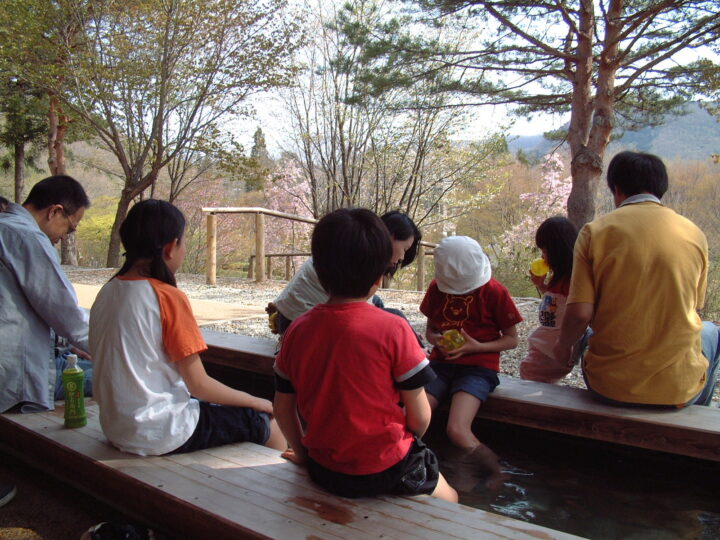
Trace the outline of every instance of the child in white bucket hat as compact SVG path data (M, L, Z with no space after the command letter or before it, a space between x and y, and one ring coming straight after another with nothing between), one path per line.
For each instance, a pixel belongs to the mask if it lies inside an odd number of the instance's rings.
M516 325L523 320L506 288L493 278L489 260L476 240L466 236L453 236L443 239L435 249L435 279L431 282L419 309L427 318L426 338L434 346L430 355L431 365L438 377L425 387L432 408L448 396L451 400L447 432L453 444L477 455L491 470L490 482L499 479L499 465L494 454L476 438L471 429L472 422L480 406L499 383L498 377L500 352L515 348L518 343ZM449 330L459 331L465 342L450 351L441 338Z

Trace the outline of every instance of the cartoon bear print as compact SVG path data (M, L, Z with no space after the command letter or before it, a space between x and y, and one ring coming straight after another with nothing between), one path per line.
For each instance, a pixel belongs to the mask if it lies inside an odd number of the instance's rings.
M469 312L470 306L473 300L473 296L461 296L447 295L444 307L443 308L443 315L446 321L456 323L455 326L460 327L469 317Z

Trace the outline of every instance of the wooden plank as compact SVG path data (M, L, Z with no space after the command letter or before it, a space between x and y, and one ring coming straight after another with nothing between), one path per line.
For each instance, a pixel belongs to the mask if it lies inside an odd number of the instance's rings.
M690 406L680 410L618 407L603 404L596 401L584 390L501 377L501 384L479 410L478 417L576 436L715 461L720 461L720 409L700 406Z
M72 431L50 425L44 429L40 426L41 433L14 421L10 415L0 415L0 443L4 449L30 464L120 509L132 517L142 520L152 526L161 528L183 538L268 538L206 512L197 512L197 507L183 500L163 495L159 489L109 466L107 461L90 459L83 453L101 443L90 437L83 437L82 428ZM121 454L118 461L133 460L150 466L150 460L123 454L106 444L103 451ZM43 413L34 413L26 416L35 420ZM63 436L53 437L63 431Z
M504 516L439 500L428 496L416 497L384 497L351 500L347 499L339 499L354 506L347 507L363 516L364 520L379 520L402 525L399 529L403 538L419 534L421 538L527 538L546 538L547 530L538 530L535 525ZM312 500L318 501L318 505L321 509L339 500L311 484L306 484L307 474L303 468L294 466L293 481L312 495ZM255 445L249 451L267 454L274 451L267 448ZM220 447L209 451L214 455L227 455L227 447ZM558 531L551 531L551 538L563 538L572 537ZM397 527L388 528L386 524L381 531L384 536L394 537L391 530ZM288 472L284 470L283 479L288 479ZM276 474L278 469L272 469L269 474Z
M202 329L203 336L210 349L200 355L203 360L215 364L231 367L264 375L273 376L274 353L276 345L276 341L263 338L253 337Z
M88 400L88 426L76 429L63 428L61 404L55 411L28 415L12 414L0 415L0 439L9 451L132 515L181 537L198 538L279 538L285 539L328 538L469 538L488 537L525 539L575 537L523 522L427 497L389 497L351 500L335 497L312 485L305 470L281 459L277 451L250 443L231 445L194 453L167 456L141 457L123 453L107 444L100 430L97 404Z
M519 425L581 437L715 461L720 461L720 410L711 407L691 406L679 410L620 407L605 405L593 399L586 390L521 380L501 375L501 383L479 410L478 417L501 422ZM276 344L274 340L235 335L219 332L203 331L210 349L201 356L206 361L271 377Z

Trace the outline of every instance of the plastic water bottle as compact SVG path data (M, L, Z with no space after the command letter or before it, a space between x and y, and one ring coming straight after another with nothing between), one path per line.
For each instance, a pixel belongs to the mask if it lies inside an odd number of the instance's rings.
M67 357L68 366L62 371L62 379L65 396L65 406L64 425L68 428L84 427L87 423L87 417L85 408L84 391L84 372L77 364L77 356L70 353Z

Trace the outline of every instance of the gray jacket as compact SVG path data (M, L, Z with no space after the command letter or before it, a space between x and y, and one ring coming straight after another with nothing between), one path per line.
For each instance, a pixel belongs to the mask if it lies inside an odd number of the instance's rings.
M88 351L88 315L78 304L75 292L59 263L57 253L50 240L41 230L32 215L19 204L11 204L0 216L0 413L22 402L24 411L54 409L53 395L55 383L54 344L53 330L78 348Z

